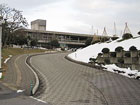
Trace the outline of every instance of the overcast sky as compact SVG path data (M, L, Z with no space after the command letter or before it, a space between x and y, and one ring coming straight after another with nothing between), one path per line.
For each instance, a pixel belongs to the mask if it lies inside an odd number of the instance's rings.
M77 33L85 33L89 34L96 33L98 28L99 35L103 33L103 28L106 27L108 35L109 34L110 35L114 34L114 21L116 24L117 32L120 36L121 30L123 33L125 25L125 22L128 22L128 25L132 33L136 35L137 32L140 31L140 0L0 0L0 3L4 3L13 8L24 11L23 12L23 14L26 18L30 25L30 22L36 19L43 19L47 20L47 30L56 31L72 32Z

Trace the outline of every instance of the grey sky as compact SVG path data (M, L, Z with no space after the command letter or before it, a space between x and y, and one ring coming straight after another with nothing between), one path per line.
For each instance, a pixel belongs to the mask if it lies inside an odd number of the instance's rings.
M4 0L0 1L0 3L5 3L9 6L23 11L24 16L26 17L29 23L33 20L38 19L46 19L47 21L47 30L62 31L74 32L83 33L92 33L97 32L97 28L99 32L99 34L102 34L103 28L106 27L109 34L113 34L113 26L114 22L116 23L117 31L118 35L119 34L124 30L124 26L125 22L128 22L129 27L132 33L135 34L139 31L140 31L140 20L139 22L140 16L140 0ZM92 32L91 28L93 25L93 32Z

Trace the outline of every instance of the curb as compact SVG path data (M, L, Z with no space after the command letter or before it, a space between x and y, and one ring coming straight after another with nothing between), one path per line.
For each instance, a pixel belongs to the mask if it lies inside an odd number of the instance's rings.
M99 66L88 63L83 62L79 61L77 61L69 57L67 56L69 55L65 56L65 60L66 59L72 62L82 65L87 66L93 68L99 69L100 70L105 68L100 66Z
M34 86L33 89L32 94L34 95L36 92L39 86L39 78L33 67L31 66L30 61L31 56L27 56L25 62L25 63L30 69L33 73L35 77L35 81L36 81Z

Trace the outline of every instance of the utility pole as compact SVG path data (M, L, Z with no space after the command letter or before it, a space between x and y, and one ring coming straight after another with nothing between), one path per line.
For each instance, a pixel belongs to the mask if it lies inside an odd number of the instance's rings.
M2 47L2 24L4 23L3 18L4 17L0 17L0 69L2 69L2 65L1 61L2 57L1 54L2 56L2 49L1 51Z
M1 56L2 55L1 52L2 54L1 50L2 42L1 43L2 37L2 24L0 20L0 68L1 70L1 61L2 57Z

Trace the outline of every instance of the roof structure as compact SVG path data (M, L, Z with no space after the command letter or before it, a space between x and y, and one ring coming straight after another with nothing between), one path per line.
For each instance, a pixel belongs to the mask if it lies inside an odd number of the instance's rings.
M126 21L125 26L124 33L122 34L130 33L131 35L131 32L128 26L127 22Z
M105 26L103 32L102 36L108 36Z

